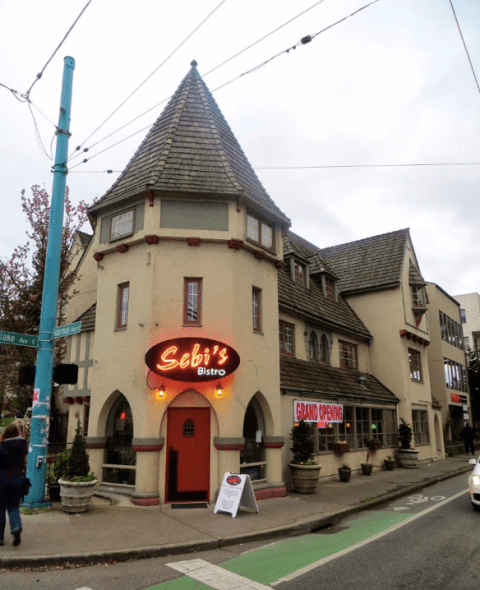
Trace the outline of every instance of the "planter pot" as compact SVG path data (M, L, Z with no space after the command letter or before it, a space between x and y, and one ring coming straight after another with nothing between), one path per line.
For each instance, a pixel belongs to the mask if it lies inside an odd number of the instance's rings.
M362 474L365 475L371 475L373 467L373 464L367 463L363 463L361 464Z
M384 466L386 470L393 471L395 467L395 461L389 461L385 460L384 462Z
M349 452L350 450L350 445L347 443L334 443L332 448L334 452L339 454Z
M289 464L294 491L298 493L311 494L315 492L318 482L320 473L321 465L317 464L309 465Z
M383 447L382 443L378 441L371 441L369 444L369 450L374 452Z
M417 468L419 450L410 449L397 449L398 456L401 467L406 468Z
M351 469L349 468L347 469L342 467L338 469L339 477L341 482L347 482L350 480L351 474Z
M87 511L96 487L98 480L96 480L85 482L73 482L60 479L59 481L60 487L60 493L62 508L65 512L72 513L79 513Z

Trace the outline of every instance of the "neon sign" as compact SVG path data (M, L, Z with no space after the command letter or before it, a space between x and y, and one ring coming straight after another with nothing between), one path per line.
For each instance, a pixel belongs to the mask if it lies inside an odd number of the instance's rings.
M221 342L205 338L190 338L186 337L164 341L154 346L147 351L145 361L150 370L157 374L173 380L192 382L197 382L215 380L233 373L238 367L240 363L240 358L237 352L231 347Z

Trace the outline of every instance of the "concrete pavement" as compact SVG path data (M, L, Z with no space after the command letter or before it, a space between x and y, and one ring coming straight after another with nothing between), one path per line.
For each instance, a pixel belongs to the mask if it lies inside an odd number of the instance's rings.
M88 512L77 515L65 514L58 503L53 503L53 511L22 516L24 529L21 546L13 548L8 526L5 532L5 545L0 548L0 568L53 566L69 563L93 563L180 554L223 547L258 540L302 534L336 522L345 516L401 497L464 472L467 487L467 472L472 469L465 454L436 462L419 464L417 469L404 469L396 467L394 471L374 471L370 477L354 473L349 483L341 483L338 479L320 482L314 495L290 494L286 497L258 501L259 514L241 508L235 518L223 513L213 514L214 502L206 508L173 509L171 505L152 507L133 506L127 497L119 496L104 497L96 496Z

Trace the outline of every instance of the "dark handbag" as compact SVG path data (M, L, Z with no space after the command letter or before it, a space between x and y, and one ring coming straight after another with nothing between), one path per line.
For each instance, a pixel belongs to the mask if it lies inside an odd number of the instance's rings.
M29 490L32 485L30 479L27 477L26 476L24 480L22 492L23 496L27 496L29 492Z

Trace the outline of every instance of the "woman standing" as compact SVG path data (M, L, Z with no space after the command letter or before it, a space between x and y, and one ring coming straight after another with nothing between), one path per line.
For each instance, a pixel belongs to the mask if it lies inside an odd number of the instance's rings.
M6 523L6 511L8 512L11 532L13 536L13 546L18 546L21 542L21 534L22 528L19 510L19 505L22 497L25 477L24 473L25 459L28 451L26 441L21 437L19 428L14 424L10 424L5 429L0 439L0 545L4 545L4 531Z

